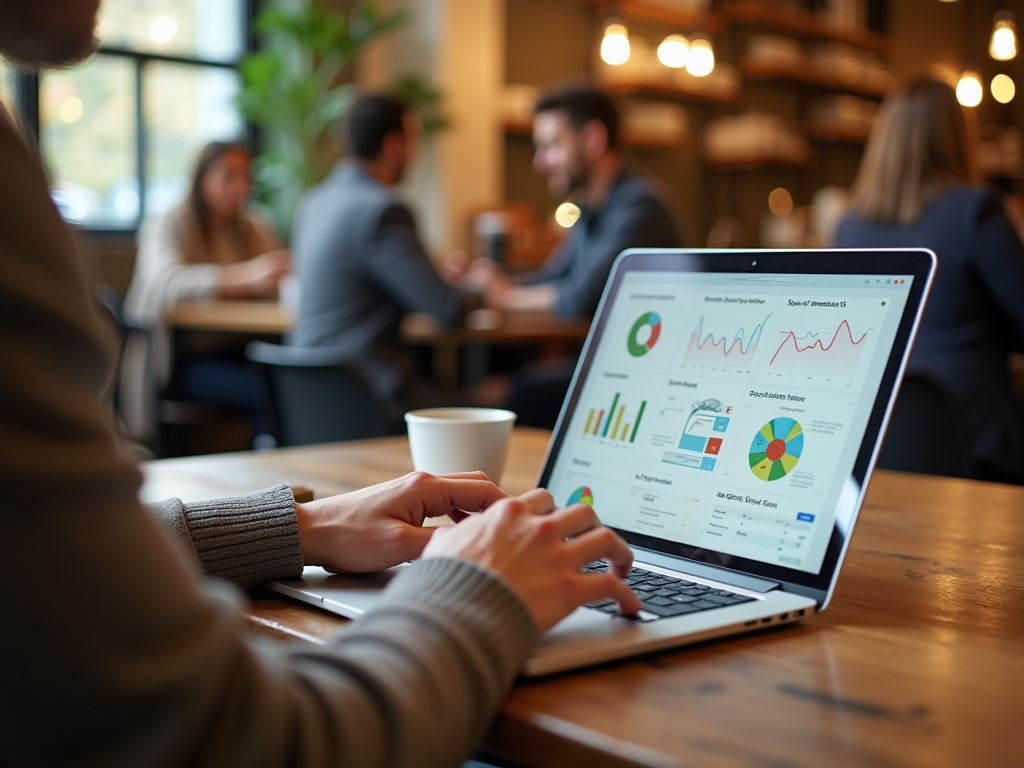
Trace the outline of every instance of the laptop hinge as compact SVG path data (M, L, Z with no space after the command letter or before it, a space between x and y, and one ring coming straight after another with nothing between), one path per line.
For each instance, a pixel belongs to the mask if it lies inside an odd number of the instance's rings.
M638 562L654 565L677 571L681 571L756 592L765 593L781 587L780 582L734 571L720 567L662 554L655 551L633 546L635 558Z

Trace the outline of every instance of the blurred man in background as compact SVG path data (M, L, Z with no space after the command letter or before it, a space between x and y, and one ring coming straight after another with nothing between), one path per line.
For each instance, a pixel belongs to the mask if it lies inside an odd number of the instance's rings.
M400 344L398 335L400 319L408 312L428 313L444 325L455 325L480 302L473 293L448 285L436 272L419 240L411 212L393 193L415 151L418 128L415 116L406 104L385 94L364 94L349 109L343 128L350 155L324 182L310 190L301 203L295 220L293 249L301 296L297 325L289 338L291 344L306 347L330 347L357 358L364 366L381 402L393 404L396 415L412 408L443 404L439 396L414 374L410 350Z
M546 177L551 195L558 200L571 200L580 207L580 217L569 230L565 240L538 271L513 278L506 275L490 260L480 259L470 265L457 258L450 267L452 276L464 285L481 290L487 305L498 310L551 312L566 316L594 314L615 257L629 247L679 247L682 243L681 231L666 193L652 181L628 170L623 153L619 116L611 99L606 92L588 84L572 84L543 93L536 103L533 130L535 148L534 169Z

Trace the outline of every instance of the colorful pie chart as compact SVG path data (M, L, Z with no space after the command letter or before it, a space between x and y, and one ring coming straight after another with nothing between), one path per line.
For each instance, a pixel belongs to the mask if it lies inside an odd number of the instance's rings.
M804 439L801 425L792 418L779 417L764 425L755 436L750 446L749 461L752 472L760 479L766 481L774 481L784 477L795 468L802 453Z
M566 507L581 503L585 505L593 507L594 503L594 496L592 490L586 486L581 486L574 491L570 496L566 504Z
M630 332L627 343L629 353L635 357L640 357L645 355L653 349L661 333L662 323L660 316L655 312L646 312L637 319Z

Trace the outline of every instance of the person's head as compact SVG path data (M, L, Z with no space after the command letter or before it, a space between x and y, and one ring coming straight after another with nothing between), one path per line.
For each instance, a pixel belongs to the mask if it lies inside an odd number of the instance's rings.
M350 155L363 162L375 165L384 175L389 183L396 183L401 180L404 172L413 155L416 135L416 124L412 111L407 103L393 96L375 93L359 96L349 108L344 123L344 135Z
M31 69L66 66L80 61L89 56L98 44L95 32L100 0L34 0L30 3L23 0L0 0L0 52L15 63Z
M909 224L916 220L926 205L949 184L975 180L971 131L963 109L957 101L954 87L936 72L912 78L884 101L867 147L853 190L852 209L862 218L880 221L892 221Z
M248 146L241 141L215 141L207 145L200 154L195 166L187 203L205 230L209 227L213 218L230 221L238 217L248 200L252 185L250 172L251 156Z
M588 184L594 164L601 158L619 150L619 124L617 110L608 94L596 87L588 84L573 84L556 88L542 93L534 107L533 137L535 146L534 167L537 172L547 177L549 188L554 197L563 199Z

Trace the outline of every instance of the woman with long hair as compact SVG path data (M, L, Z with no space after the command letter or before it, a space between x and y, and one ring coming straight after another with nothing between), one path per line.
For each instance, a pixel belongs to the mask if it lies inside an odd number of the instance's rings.
M218 140L207 145L198 156L186 200L166 213L148 219L140 230L135 270L125 303L126 319L149 328L149 334L130 338L122 368L122 415L130 434L140 439L150 439L154 420L151 405L156 394L172 384L177 398L207 402L250 412L253 398L242 358L236 349L230 356L209 348L201 354L179 355L172 372L170 337L162 323L162 315L179 300L201 298L270 298L276 296L280 280L290 269L290 255L282 248L269 222L249 209L251 152L243 142Z
M976 181L974 150L974 125L956 99L954 88L939 75L931 73L909 80L883 103L853 189L850 215L841 223L836 236L837 247L928 247L938 255L938 269L910 361L911 370L925 371L942 379L959 398L972 433L974 454L982 478L1017 483L1024 483L1024 416L1008 365L1008 355L1024 336L1024 246L1008 219L996 194Z

